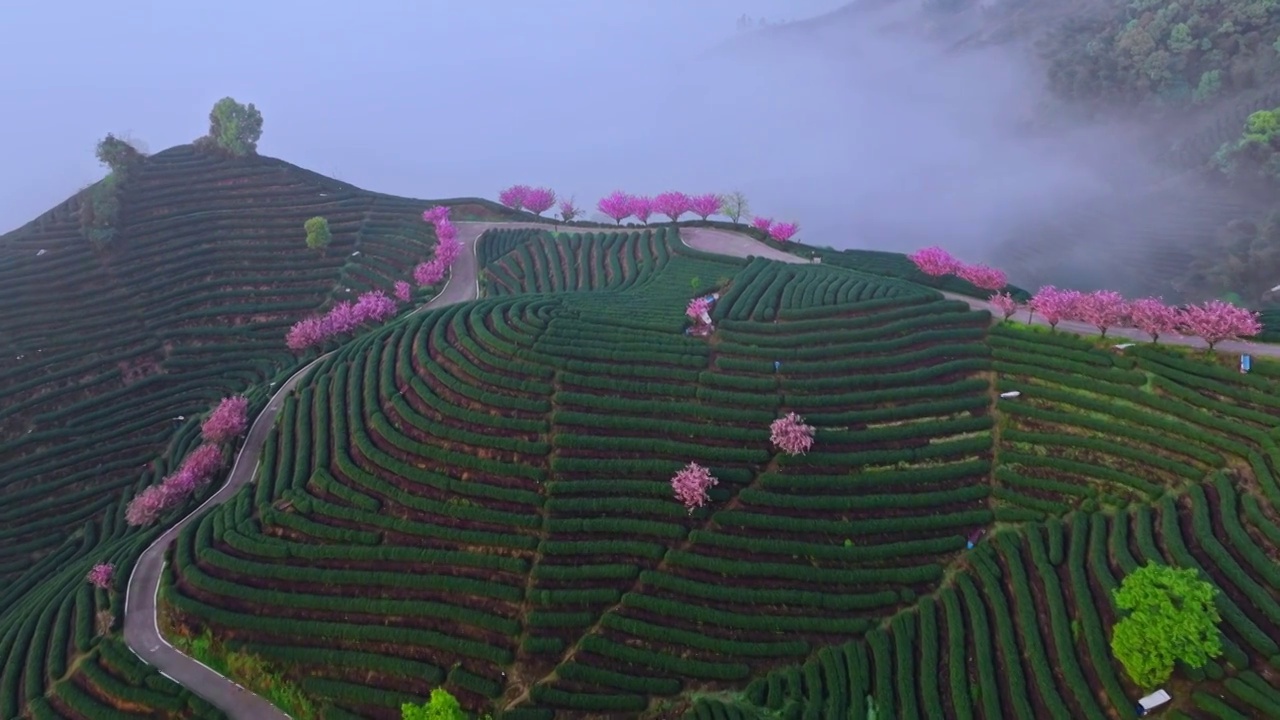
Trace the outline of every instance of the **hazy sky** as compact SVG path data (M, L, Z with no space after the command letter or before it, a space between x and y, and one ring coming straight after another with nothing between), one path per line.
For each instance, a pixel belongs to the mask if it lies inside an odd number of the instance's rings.
M266 119L259 151L374 190L419 197L487 196L512 183L548 185L588 206L613 188L632 192L745 190L757 213L800 222L802 239L815 244L911 249L924 237L951 246L979 246L1011 218L1074 197L1100 193L1105 183L1076 145L1020 139L1015 123L1034 102L1041 81L1009 50L942 58L931 44L878 31L884 19L848 19L794 39L739 38L731 51L707 52L735 35L738 15L796 20L839 8L842 0L385 0L328 4L291 0L87 3L51 2L0 4L0 86L5 89L7 137L0 187L0 229L15 228L105 173L93 157L93 145L106 132L127 132L157 151L204 134L211 104L225 94L257 105ZM892 12L915 12L919 3L903 1ZM1083 144L1110 153L1093 139Z

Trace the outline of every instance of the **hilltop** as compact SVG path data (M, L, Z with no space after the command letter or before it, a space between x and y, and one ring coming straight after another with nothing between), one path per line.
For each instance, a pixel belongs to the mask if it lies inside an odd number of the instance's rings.
M932 277L903 255L782 242L740 222L559 223L482 199L418 200L368 192L268 157L214 130L210 139L143 157L106 143L112 176L0 240L3 371L4 546L0 548L0 717L53 718L241 716L256 692L299 718L392 717L444 687L470 711L516 720L592 717L781 718L880 717L1131 717L1140 688L1113 654L1109 635L1122 613L1111 592L1148 560L1193 570L1217 589L1224 651L1199 668L1179 668L1169 682L1175 717L1232 718L1280 709L1280 582L1273 560L1280 555L1280 366L1259 346L1249 375L1237 371L1238 357L1170 345L1128 344L992 318L984 291L954 275ZM284 338L300 320L412 279L380 323L352 322L290 352ZM210 482L141 521L126 510L150 489L170 485L206 447L220 458ZM213 440L204 420L223 397L246 398L248 426ZM810 448L786 452L774 426L792 412L812 430ZM673 477L699 478L694 463L717 480L686 506L673 491ZM421 270L449 246L458 253L438 274ZM164 676L139 659L170 664Z
M274 385L301 366L283 343L284 332L304 314L373 287L387 286L428 254L435 239L419 215L430 204L447 204L460 218L491 219L516 215L484 200L420 201L365 191L278 160L258 156L226 157L190 145L171 148L143 160L123 186L111 245L97 248L85 238L81 211L94 192L79 193L26 225L0 237L0 307L6 308L0 327L0 526L4 527L0 559L0 655L10 654L11 630L57 627L91 634L95 611L109 607L107 595L90 593L81 581L91 559L133 557L155 534L126 529L123 513L127 499L165 475L198 439L200 414L223 396L248 391L259 407ZM19 643L0 678L0 718L15 715L22 699L45 686L36 673L28 672L25 696L16 686L22 667L41 668L47 659L53 679L63 676L66 655ZM333 240L323 255L302 244L303 221L319 214L328 218ZM92 637L76 637L76 646L87 650Z

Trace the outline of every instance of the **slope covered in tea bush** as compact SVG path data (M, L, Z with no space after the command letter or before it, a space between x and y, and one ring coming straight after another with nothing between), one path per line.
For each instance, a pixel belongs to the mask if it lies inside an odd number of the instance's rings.
M250 391L256 413L274 383L301 365L282 343L285 330L305 314L371 287L387 288L430 253L435 238L419 216L428 203L367 192L271 158L227 159L181 145L143 160L125 184L114 243L97 252L80 232L80 197L72 198L35 221L0 238L0 582L0 717L11 717L66 673L68 652L88 649L94 635L95 613L121 600L85 585L83 576L94 563L115 560L120 591L132 560L155 532L127 529L122 515L127 499L162 476L199 440L198 415L227 394ZM328 217L334 240L324 256L305 248L303 222L316 214ZM492 204L450 201L462 219L502 212Z
M392 717L442 684L473 709L495 708L508 718L607 717L862 717L869 696L884 717L1130 717L1137 692L1111 657L1109 591L1146 558L1202 569L1222 590L1228 654L1180 698L1181 711L1202 718L1275 711L1276 591L1278 369L1263 363L1249 376L1173 349L1102 350L1095 341L1005 326L917 284L842 267L713 257L690 250L666 229L567 234L528 230L489 231L478 244L484 300L434 311L357 341L321 364L289 401L264 454L259 482L183 533L164 595L179 635L210 628L230 646L273 661L335 716ZM708 505L689 514L671 495L670 477L689 461L705 465L719 480ZM793 410L819 429L806 455L779 455L768 441L769 422ZM710 339L681 334L687 302L718 289ZM965 541L980 527L990 534L969 551Z

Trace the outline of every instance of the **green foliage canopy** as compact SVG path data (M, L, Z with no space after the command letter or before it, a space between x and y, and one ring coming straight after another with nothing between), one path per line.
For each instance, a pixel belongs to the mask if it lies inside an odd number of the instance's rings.
M142 158L142 154L132 145L127 141L119 138L109 133L106 137L99 141L96 147L96 156L99 161L110 168L112 172L123 175L132 165Z
M1143 688L1152 689L1169 678L1176 660L1197 668L1222 653L1221 635L1216 627L1221 618L1213 601L1219 590L1199 577L1196 571L1149 563L1126 576L1114 595L1117 607L1128 614L1113 626L1111 646L1114 654L1134 681Z
M436 688L432 690L429 702L422 705L415 705L408 703L402 704L402 720L468 720L456 698L447 691L441 688Z
M306 243L309 248L315 250L324 250L330 243L332 238L330 229L326 218L321 216L316 216L307 220L304 224L304 228L306 232Z
M1078 101L1129 104L1152 103L1177 106L1210 101L1222 92L1245 89L1265 83L1280 73L1280 64L1273 41L1280 35L1280 0L1132 0L1118 3L1108 17L1093 17L1086 12L1056 28L1042 48L1049 61L1050 85L1060 96Z
M1241 178L1253 175L1269 182L1280 181L1280 108L1257 111L1248 116L1241 137L1223 144L1215 154L1213 159L1218 169L1228 176L1234 178Z
M261 114L252 103L245 105L239 103L230 97L225 97L215 104L210 114L210 128L208 137L216 146L235 156L244 156L256 153L256 145L262 134L263 119Z

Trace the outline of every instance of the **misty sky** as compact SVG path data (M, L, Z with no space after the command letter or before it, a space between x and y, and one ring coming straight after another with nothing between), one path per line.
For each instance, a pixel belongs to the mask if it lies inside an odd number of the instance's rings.
M851 18L797 38L741 38L734 27L739 14L798 20L839 8L842 0L376 0L338 5L288 0L187 3L123 0L117 3L7 3L0 7L0 85L6 93L8 135L0 184L0 230L19 226L105 173L93 157L94 142L108 132L130 133L155 152L206 133L208 109L222 95L257 104L266 119L259 151L373 190L426 198L495 195L511 183L547 185L587 206L612 189L643 193L745 190L757 213L800 222L802 240L823 245L912 249L926 238L952 247L979 245L1013 214L1034 213L1043 205L1099 193L1104 184L1083 154L1050 141L1017 140L1015 123L1034 103L1040 79L1003 51L944 58L926 42L883 34L878 20ZM916 12L917 3L903 2L893 12Z

